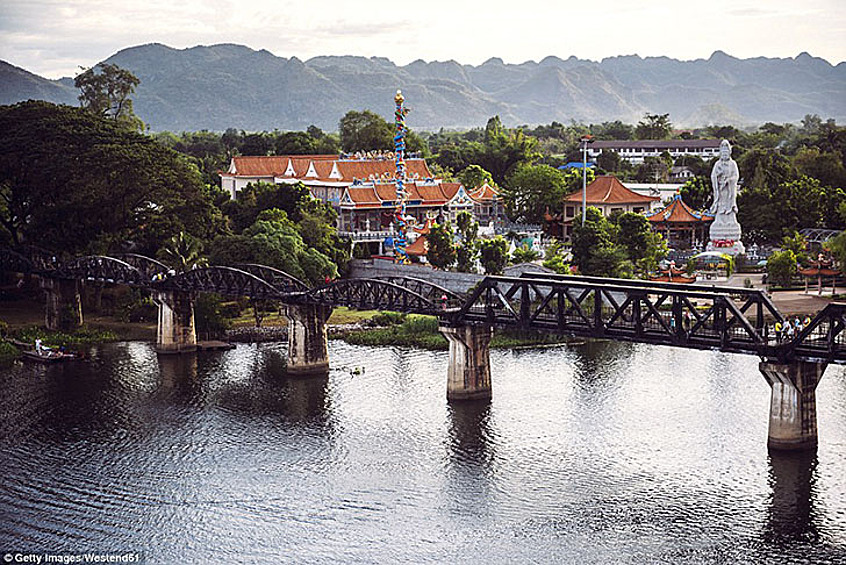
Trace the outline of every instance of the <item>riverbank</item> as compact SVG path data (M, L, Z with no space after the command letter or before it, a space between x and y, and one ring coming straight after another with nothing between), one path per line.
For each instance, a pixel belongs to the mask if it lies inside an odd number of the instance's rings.
M448 350L448 341L438 330L438 321L435 317L419 315L408 315L406 316L391 316L395 321L387 326L366 328L342 333L338 336L349 344L376 346L410 346L430 350ZM552 345L572 342L573 338L562 335L529 331L502 330L494 333L490 343L490 348L497 349Z

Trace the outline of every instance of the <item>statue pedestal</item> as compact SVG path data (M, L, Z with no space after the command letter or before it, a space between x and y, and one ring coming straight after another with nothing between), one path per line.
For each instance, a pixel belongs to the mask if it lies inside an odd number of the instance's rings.
M716 214L715 218L710 227L709 234L710 240L707 246L707 251L719 251L734 256L745 253L745 248L741 241L741 227L736 218L735 213L730 213L726 214Z

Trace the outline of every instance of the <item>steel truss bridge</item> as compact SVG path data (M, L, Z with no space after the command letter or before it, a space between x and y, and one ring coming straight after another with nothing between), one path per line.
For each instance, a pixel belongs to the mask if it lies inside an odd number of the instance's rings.
M527 273L518 278L486 276L467 294L459 294L422 279L403 277L376 279L344 279L313 288L287 273L267 266L251 264L197 268L180 273L151 258L130 254L113 257L90 256L61 261L39 249L0 249L0 270L34 274L44 278L70 279L127 285L155 291L191 293L208 292L295 304L313 304L436 315L446 327L476 324L505 328L551 332L577 336L750 354L779 362L801 361L846 364L846 304L828 304L791 340L778 341L773 330L774 322L787 322L765 293L759 290L629 280Z

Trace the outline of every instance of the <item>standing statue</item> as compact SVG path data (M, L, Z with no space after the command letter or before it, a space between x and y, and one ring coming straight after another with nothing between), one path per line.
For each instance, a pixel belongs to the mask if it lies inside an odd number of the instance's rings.
M731 157L731 146L725 138L720 145L720 157L713 167L711 174L711 180L713 192L713 201L707 215L715 217L710 227L710 242L707 249L719 249L733 255L745 252L741 240L741 227L736 219L739 172L737 164Z
M708 215L737 213L736 197L737 193L737 185L739 178L739 172L737 164L731 157L731 146L727 140L722 140L720 147L720 157L713 167L711 174L711 181L713 189L713 201Z

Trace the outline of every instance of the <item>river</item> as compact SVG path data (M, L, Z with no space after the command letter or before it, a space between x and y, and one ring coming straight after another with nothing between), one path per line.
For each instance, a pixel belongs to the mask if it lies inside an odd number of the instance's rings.
M819 448L814 455L769 454L766 447L769 389L752 356L608 342L491 353L493 394L491 403L448 404L445 398L447 353L396 347L362 347L331 341L329 377L295 381L284 376L285 344L241 345L232 351L158 358L148 343L126 342L95 347L88 359L56 366L20 365L0 371L0 553L140 553L144 563L696 563L846 563L846 369L830 366L817 389Z

